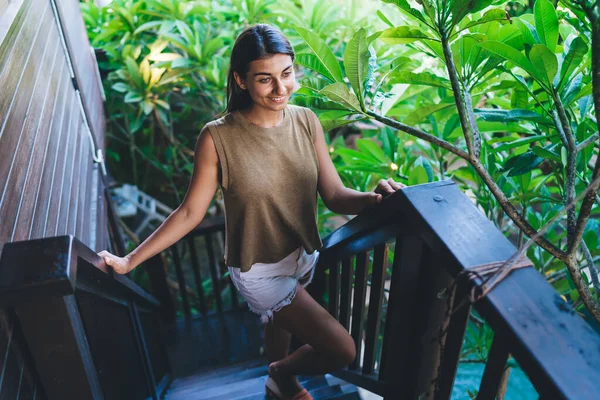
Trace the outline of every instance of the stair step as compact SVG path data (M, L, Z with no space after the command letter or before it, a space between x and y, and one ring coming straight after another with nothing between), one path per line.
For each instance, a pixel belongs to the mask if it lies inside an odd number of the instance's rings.
M356 389L352 391L334 395L330 397L322 398L321 399L315 398L315 400L362 400L360 395Z
M267 375L267 365L262 365L260 366L249 369L222 375L217 374L210 377L188 377L183 380L181 379L176 380L171 387L171 390L182 390L191 387L200 387L211 388L228 385L234 383L238 383L242 381L250 380L254 378L258 378Z
M265 383L268 378L267 371L267 364L265 360L257 360L228 367L207 371L183 378L176 379L166 394L165 400L265 400ZM322 376L300 376L299 381L311 394L315 400L361 400L355 386L330 375Z
M192 381L198 383L203 383L216 378L237 374L237 373L263 367L267 369L267 361L264 359L256 359L251 361L236 364L229 366L206 369L185 377L177 378L174 383L176 384L188 382Z

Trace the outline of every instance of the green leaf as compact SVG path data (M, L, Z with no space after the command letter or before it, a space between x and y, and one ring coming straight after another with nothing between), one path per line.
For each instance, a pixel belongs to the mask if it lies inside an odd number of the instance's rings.
M563 62L561 66L560 79L557 89L560 90L562 85L570 76L573 72L580 64L584 57L588 51L588 47L585 41L581 37L577 37L571 41L568 51L564 58Z
M525 145L534 142L546 139L548 139L548 135L536 135L538 136L527 137L512 141L508 143L505 143L490 150L495 153L507 150Z
M147 30L149 30L162 25L163 21L152 21L145 23L140 26L135 30L133 34L136 35Z
M123 82L119 82L112 85L112 89L118 92L123 93L127 92L127 91L132 89L130 86Z
M325 133L333 129L335 129L355 122L360 121L365 119L365 117L361 117L363 118L351 119L345 119L327 120L321 121L321 124Z
M359 102L355 94L349 91L348 87L343 83L338 82L327 86L319 91L319 93L327 97L331 100L348 108L357 112L362 113L362 110Z
M145 86L145 84L137 63L134 59L130 57L125 57L125 63L131 79L136 86L140 88Z
M427 176L427 181L421 183L423 183L432 182L434 178L433 168L432 167L430 161L422 156L419 156L415 161L412 167L411 168L419 167L423 167L425 169Z
M561 147L561 163L566 167L568 163L568 151L566 147Z
M578 95L581 90L582 86L582 81L583 77L581 73L571 80L569 84L564 90L561 94L561 97L565 106L570 105Z
M421 73L417 73L402 71L391 74L390 83L395 84L403 83L415 85L422 85L446 88L447 89L451 89L451 85L449 80L430 73L425 72Z
M411 186L421 184L428 183L429 181L426 169L421 165L419 165L415 167L410 169L408 181L408 185Z
M584 97L588 96L592 94L593 87L592 83L589 83L581 89L581 91L577 94L573 100L574 101L576 101Z
M533 111L525 109L504 110L500 109L475 109L474 111L477 116L487 121L500 122L514 122L524 120L542 123L548 123L547 119L541 115Z
M415 110L408 115L403 121L403 123L409 125L413 125L420 122L430 115L441 110L456 106L454 102L450 103L433 104L416 108Z
M524 88L520 87L515 87L511 95L511 108L527 108L529 104L529 94Z
M294 26L294 28L307 44L312 51L314 52L318 59L323 64L323 68L327 70L335 82L343 82L343 76L341 68L334 54L324 41L316 34L304 28Z
M369 139L357 139L356 143L356 147L357 147L359 151L370 154L380 162L385 163L388 161L382 149L376 143Z
M487 7L492 4L493 0L453 0L450 7L452 12L452 23L455 25L459 23L467 14L476 12L481 10Z
M142 109L145 115L149 115L154 109L154 103L148 100L144 100L142 103Z
M420 29L407 26L401 26L387 29L381 32L379 39L387 44L405 44L413 42L420 40L436 40L429 36L420 30Z
M124 102L127 103L134 103L142 101L144 99L143 96L138 93L134 92L129 92L125 95Z
M508 160L504 164L504 170L508 172L509 177L521 175L529 172L536 168L542 161L543 163L543 158L539 157L532 151L527 151Z
M535 76L536 72L531 63L521 52L514 48L504 43L497 41L489 41L485 42L476 44L490 52L499 56L509 61L528 72L531 76Z
M559 155L555 152L539 146L537 146L532 148L533 153L540 157L550 161L555 161L553 162L561 163L561 159Z
M527 44L531 46L535 45L540 43L540 40L536 31L534 27L526 21L519 18L515 18L514 21L515 24L520 31L522 35L522 40L523 44Z
M379 160L368 152L361 152L356 150L345 148L339 148L335 150L335 153L341 156L344 161L347 165L364 164L370 165L374 164L379 163Z
M335 82L335 80L329 71L325 67L319 58L313 53L301 53L297 54L295 60L297 63L318 73L329 79L331 82Z
M427 23L426 19L421 12L415 9L410 6L407 0L381 0L385 3L389 3L395 5L407 14L425 23Z
M537 32L542 43L546 45L553 53L555 52L558 40L558 20L554 6L549 0L536 0L534 7L534 13L536 32Z
M542 44L533 46L529 53L529 57L532 65L536 72L536 78L551 88L558 69L558 62L556 56L549 48Z
M491 9L485 12L483 16L479 20L472 21L465 25L464 29L468 29L478 25L484 24L493 21L498 21L502 24L505 24L509 22L508 15L504 9L496 8L495 9Z
M389 20L385 14L379 10L377 10L376 15L387 25L391 27L394 27L394 24Z
M354 91L358 98L361 107L364 111L364 96L365 88L364 84L369 71L369 59L371 55L368 44L366 40L366 30L361 27L353 36L348 43L344 52L344 63L346 74Z
M182 57L181 58L175 59L171 64L171 68L174 69L186 68L191 67L194 63L193 61L188 58Z

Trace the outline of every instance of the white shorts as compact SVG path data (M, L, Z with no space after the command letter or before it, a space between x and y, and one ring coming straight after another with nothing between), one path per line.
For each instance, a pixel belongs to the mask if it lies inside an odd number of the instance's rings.
M242 273L238 267L228 267L232 281L247 303L250 310L260 315L263 323L271 321L273 317L273 313L290 304L296 294L298 282L305 288L312 281L314 270L319 258L319 252L315 251L309 255L301 246L277 263L256 263L252 265L250 270Z

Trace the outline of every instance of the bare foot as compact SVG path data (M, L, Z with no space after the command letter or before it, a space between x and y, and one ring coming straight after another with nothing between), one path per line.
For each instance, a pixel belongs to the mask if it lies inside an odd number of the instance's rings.
M269 376L275 381L279 389L285 397L292 397L296 394L300 392L303 388L298 381L297 377L293 375L286 374L280 367L279 362L274 362L269 365L268 372Z

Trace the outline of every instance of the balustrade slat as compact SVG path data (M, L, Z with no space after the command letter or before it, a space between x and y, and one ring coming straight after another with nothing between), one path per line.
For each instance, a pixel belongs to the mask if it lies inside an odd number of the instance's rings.
M190 305L186 288L186 284L185 279L182 268L179 252L177 248L177 244L174 244L171 248L172 255L179 287L180 293L182 300L184 314L187 319L191 319L191 312Z
M329 270L329 297L328 306L330 314L336 319L340 318L339 317L339 301L340 279L340 267L339 263L333 263Z
M506 341L500 336L497 333L492 342L492 345L488 355L488 360L486 364L483 376L477 397L477 400L494 400L499 389L505 369L509 354L509 350Z
M471 308L468 303L463 304L461 308L456 309L465 297L467 289L464 285L459 285L456 289L452 303L452 315L448 326L441 360L441 364L435 396L435 399L449 399L451 395L460 357L464 337Z
M417 236L401 236L397 237L393 264L388 307L386 318L386 325L384 329L384 341L382 349L382 364L379 377L385 381L385 399L393 399L410 393L407 385L410 385L412 366L408 361L412 350L413 343L411 342L414 328L415 312L417 308L417 287L420 266L422 262L423 250L423 240Z
M168 286L166 273L161 255L159 254L148 260L145 264L145 270L148 275L151 287L151 292L160 301L160 313L163 320L168 323L174 323L176 315L175 306Z
M190 249L190 254L192 265L192 270L194 275L195 283L198 295L198 302L200 310L203 316L205 316L207 311L206 308L204 291L202 283L200 267L196 250L195 245L194 236L188 236L187 239L188 245Z
M133 327L136 344L138 348L138 353L142 367L148 390L153 400L158 400L158 395L156 389L156 383L151 368L151 362L143 330L140 319L138 308L134 302L130 302L128 309Z
M385 243L375 247L371 283L368 317L367 322L365 345L365 351L363 363L363 374L371 374L374 370L376 349L379 333L379 328L381 320L382 306L384 291L384 286L388 255L388 245Z
M365 315L364 314L366 297L367 281L367 275L369 263L367 252L363 252L358 254L356 258L355 282L352 317L352 323L351 336L353 337L356 347L356 358L350 366L351 369L357 369L360 364L360 357L362 346L362 336Z
M340 299L340 308L339 321L348 331L350 328L351 303L352 285L352 279L353 267L351 258L344 258L342 261L341 284Z
M213 285L213 294L216 302L217 310L220 313L224 312L223 311L220 283L220 275L218 272L219 267L215 257L212 240L212 234L206 234L205 237L207 251L209 259L209 269Z

